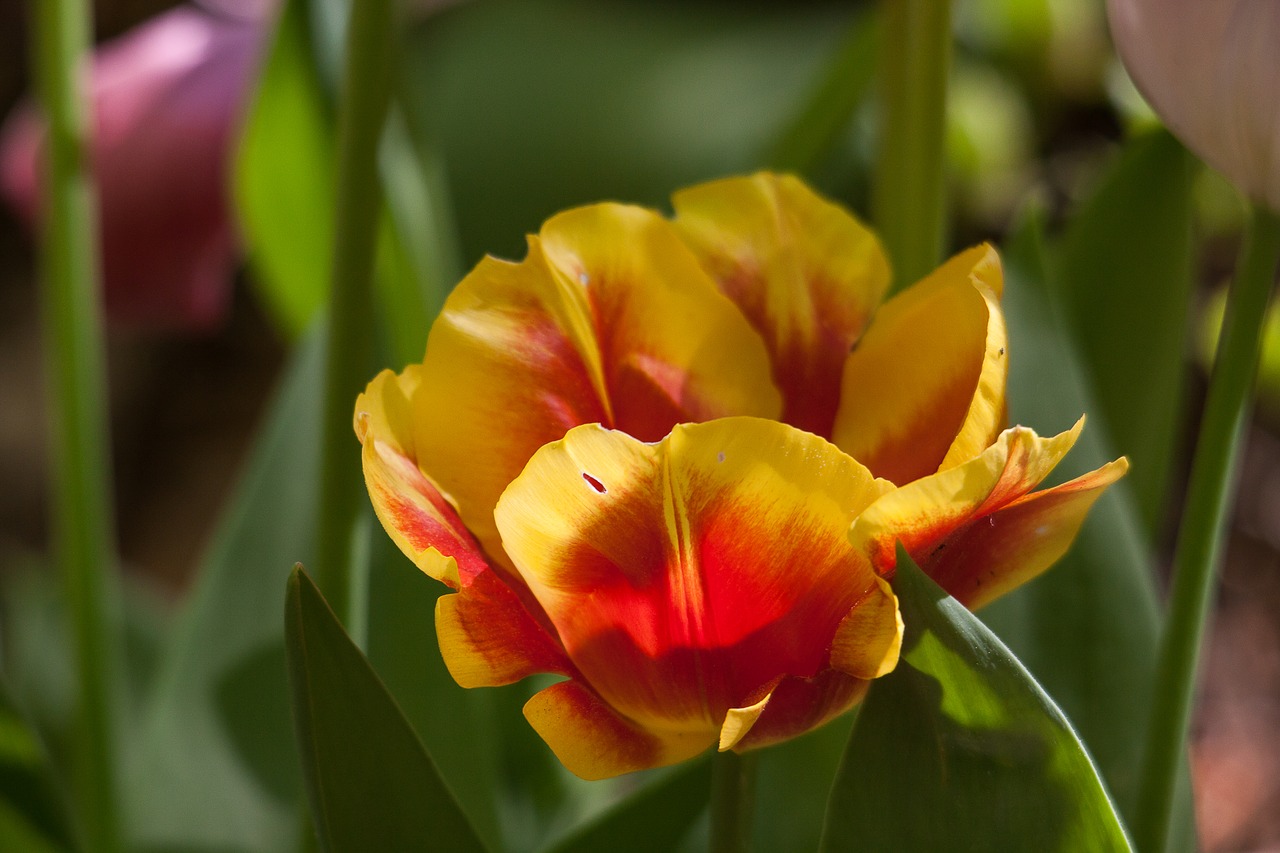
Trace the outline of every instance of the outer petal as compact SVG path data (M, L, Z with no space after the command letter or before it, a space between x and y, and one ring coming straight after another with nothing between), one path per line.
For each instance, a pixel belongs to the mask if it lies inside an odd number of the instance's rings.
M638 770L670 765L693 757L715 743L715 732L654 732L640 727L621 716L590 690L576 681L556 683L534 695L526 704L524 710L526 718L567 769L583 779L598 780Z
M922 562L926 571L956 598L971 609L979 608L1038 575L1062 557L1074 540L1090 509L1106 488L1127 472L1128 462L1122 458L1061 486L1028 495L981 519L975 519L951 535Z
M882 576L890 576L896 565L896 542L901 541L911 555L951 594L966 604L981 605L1045 569L1065 551L1089 508L1103 488L1123 474L1128 464L1122 459L1075 481L1039 494L1030 494L1070 449L1083 426L1083 418L1069 431L1045 440L1026 428L1016 427L1004 432L993 446L970 462L912 483L885 496L862 513L849 532L854 546L868 555Z
M579 424L599 422L645 439L659 439L676 423L734 414L777 415L781 403L768 375L767 357L760 339L705 274L665 220L651 211L611 203L565 212L548 221L520 265L486 259L458 285L432 329L414 408L423 466L455 502L463 519L491 555L502 553L491 513L504 487L519 474L534 451Z
M393 540L423 572L460 592L438 598L436 623L442 655L451 673L462 686L498 685L514 681L536 672L572 672L559 641L538 618L536 601L531 607L521 600L520 590L514 590L490 567L483 552L437 489L419 470L413 456L412 416L409 402L421 373L412 367L399 377L387 370L380 374L357 400L355 422L363 447L363 463L366 482L376 514Z
M987 447L1004 424L1007 370L1005 326L999 304L1002 280L998 255L985 244L959 254L929 276L886 303L845 363L839 408L832 434L835 443L878 475L900 485L968 461Z
M813 678L792 677L783 679L770 695L768 704L752 728L733 748L740 752L769 745L795 737L828 722L851 708L864 697L870 684L867 680L853 677L836 669L825 669Z
M678 192L674 197L676 227L720 286L764 338L772 360L774 380L784 395L783 421L823 436L831 435L845 359L886 292L890 279L889 264L876 236L844 209L822 198L793 176L761 173L752 176L718 180Z
M547 613L574 664L595 693L630 721L650 731L719 732L730 709L746 709L784 676L812 677L825 668L834 631L853 605L879 586L869 562L849 545L846 530L857 513L889 488L823 439L776 422L731 417L709 423L677 426L666 440L653 446L599 427L580 427L537 453L500 500L496 513L506 550Z

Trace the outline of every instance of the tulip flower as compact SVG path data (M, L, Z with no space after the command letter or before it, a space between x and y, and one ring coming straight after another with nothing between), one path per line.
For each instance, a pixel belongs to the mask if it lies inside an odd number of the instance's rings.
M122 325L206 330L218 324L228 308L239 251L229 205L229 169L238 121L254 74L265 33L262 20L213 14L194 7L179 7L156 17L95 52L90 79L92 126L90 157L98 180L105 309L110 320ZM28 222L38 217L38 159L45 129L31 106L23 106L9 118L0 143L0 190Z
M1112 33L1118 51L1135 84L1173 133L1203 160L1224 174L1253 200L1280 212L1280 61L1280 5L1266 0L1107 0Z
M681 761L711 746L744 751L801 734L851 707L896 661L902 632L890 581L898 543L959 600L978 607L1045 569L1065 551L1094 501L1127 467L1123 459L1054 489L1033 491L1073 444L1081 427L1047 440L1022 427L1003 431L1006 356L998 259L988 246L967 251L881 306L890 273L876 238L847 213L792 178L765 174L705 184L677 194L675 221L637 207L606 203L564 212L546 222L520 264L485 258L455 289L431 332L424 363L377 376L355 405L369 495L386 531L421 570L457 591L437 603L437 630L445 663L462 686L501 685L541 671L567 677L531 698L525 716L571 771L590 779Z

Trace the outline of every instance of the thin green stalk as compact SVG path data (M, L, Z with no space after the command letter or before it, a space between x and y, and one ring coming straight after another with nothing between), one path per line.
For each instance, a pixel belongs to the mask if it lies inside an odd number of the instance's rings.
M710 807L711 813L709 853L746 853L750 848L754 810L757 758L754 754L740 755L731 751L717 753L713 758Z
M1243 432L1248 418L1265 314L1280 259L1280 216L1255 207L1230 296L1210 382L1176 549L1168 618L1161 646L1148 730L1141 789L1133 830L1139 852L1163 853L1168 843L1176 782L1185 748L1203 633L1210 605L1235 483Z
M882 22L879 65L882 88L877 162L873 180L872 215L895 270L895 285L901 287L916 281L935 267L943 252L946 223L944 171L947 85L951 58L951 0L884 0L881 5Z
M322 472L315 577L331 606L347 625L351 623L352 565L356 521L364 499L358 452L352 433L352 409L356 396L370 377L373 363L373 336L372 281L377 231L382 201L377 165L378 147L388 112L393 73L392 64L394 35L391 0L354 0L347 33L345 67L338 114L339 139L334 252L328 316L325 393L322 415Z
M108 577L115 559L110 480L94 188L86 154L89 121L82 89L90 42L91 11L87 0L38 0L32 3L35 75L48 126L43 179L44 214L40 258L47 381L50 401L50 448L53 477L52 540L65 585L73 625L80 692L76 738L74 782L86 849L98 851L119 850L110 695L112 648L105 612L108 599Z

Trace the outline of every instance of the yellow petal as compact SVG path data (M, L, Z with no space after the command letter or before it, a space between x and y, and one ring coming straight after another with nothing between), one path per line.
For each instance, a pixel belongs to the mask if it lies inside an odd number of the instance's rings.
M832 436L835 443L880 476L901 485L971 459L987 447L1004 425L1007 370L1007 340L998 298L1002 288L999 261L993 249L983 245L957 255L932 274L885 303L845 363L840 401Z
M749 732L763 713L772 695L771 689L758 701L744 707L729 709L719 734L718 750L722 752L736 747Z
M620 432L584 426L539 451L501 499L495 513L507 552L545 611L586 684L628 719L654 732L721 727L729 709L754 704L760 687L784 676L812 677L826 665L835 628L876 579L868 561L849 544L846 531L858 512L890 488L823 439L777 422L748 418L727 418L703 424L680 425L660 444L644 444Z
M876 578L876 583L862 600L854 605L837 630L831 652L831 665L857 678L874 679L891 672L896 666L899 658L904 628L896 597L887 583L882 578Z
M698 266L669 223L651 211L615 204L601 204L561 213L548 221L519 265L486 258L456 288L431 331L419 389L412 402L422 465L455 503L463 520L489 552L499 558L502 552L491 514L499 496L537 448L561 437L574 425L599 422L656 441L676 423L733 414L777 415L781 402L768 374L767 354L758 336Z
M596 695L575 680L556 683L534 695L523 708L526 719L569 771L586 780L599 780L639 770L665 766L686 760L704 751L717 741L714 728L702 731L656 733L638 726L620 715Z
M867 554L882 576L891 576L896 564L896 543L901 541L914 560L952 596L973 607L985 603L1045 569L1065 551L1092 503L1104 488L1125 472L1128 463L1121 459L1077 480L1039 494L1030 494L1074 444L1084 424L1083 417L1071 430L1046 439L1021 426L1005 431L985 453L967 463L916 481L886 495L861 514L849 533L855 547Z
M721 288L733 300L764 339L772 360L773 377L784 397L783 421L823 436L831 435L845 358L888 288L891 271L877 237L844 209L822 198L795 177L762 172L751 176L718 180L680 191L673 196L677 229Z

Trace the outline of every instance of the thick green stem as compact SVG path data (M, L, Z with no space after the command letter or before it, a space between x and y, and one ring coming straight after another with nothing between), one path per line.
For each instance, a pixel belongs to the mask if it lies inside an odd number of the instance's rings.
M354 399L373 373L373 338L372 281L377 231L382 200L377 165L378 146L386 120L391 92L394 36L391 0L354 0L348 29L345 66L338 117L339 142L334 255L328 317L325 393L322 415L322 477L315 566L317 582L335 611L345 623L351 624L352 580L351 569L356 521L364 499L358 451L351 428Z
M34 39L35 74L48 128L44 160L42 237L40 255L47 380L50 400L50 450L53 475L52 540L65 584L73 626L80 689L74 770L76 794L86 849L101 851L119 850L110 693L113 645L105 616L115 549L112 519L104 367L94 189L86 154L88 118L83 89L88 58L91 11L86 0L37 0L31 4Z
M1133 829L1138 850L1144 853L1163 853L1168 843L1177 775L1180 771L1194 695L1199 654L1233 495L1242 438L1252 400L1251 388L1259 356L1264 319L1280 256L1280 216L1255 208L1230 296L1209 387L1176 549L1168 619L1162 641L1148 729L1141 791Z
M754 754L740 755L731 751L717 753L714 757L710 804L711 818L709 852L714 853L746 853L750 848L753 821L756 781L756 758Z
M881 87L880 129L872 198L873 218L894 267L896 287L907 286L935 268L943 252L946 221L944 170L947 87L951 54L951 0L886 0L881 4L882 24L879 60Z

